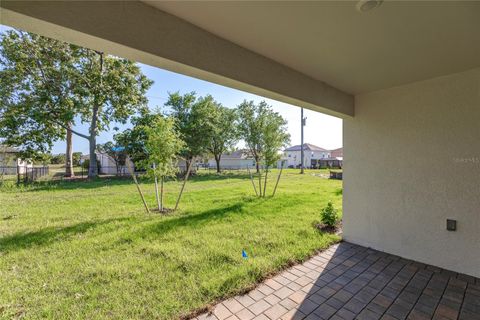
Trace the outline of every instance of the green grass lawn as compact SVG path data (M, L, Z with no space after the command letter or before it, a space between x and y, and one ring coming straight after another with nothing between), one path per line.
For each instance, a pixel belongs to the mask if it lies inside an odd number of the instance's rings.
M315 175L319 170L309 171L303 176L298 174L298 170L285 170L275 198L259 199L255 197L250 180L246 174L198 175L189 181L178 212L169 216L145 213L134 184L129 179L102 179L91 182L86 181L45 183L19 188L13 186L0 188L0 318L24 317L29 318L118 318L151 318L172 319L184 316L217 300L246 290L259 281L294 262L299 261L339 240L338 236L320 233L311 225L320 219L320 211L330 199L341 212L341 181L328 180ZM173 207L180 182L166 182L167 207ZM142 187L152 208L155 204L153 183L142 181ZM242 248L247 251L249 259L242 259ZM273 173L269 182L272 191L275 177Z

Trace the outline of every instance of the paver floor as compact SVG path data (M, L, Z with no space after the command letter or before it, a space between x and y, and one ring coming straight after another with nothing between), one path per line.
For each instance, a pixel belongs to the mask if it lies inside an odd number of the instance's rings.
M480 279L409 260L345 242L333 246L302 264L293 267L266 281L245 295L232 298L216 305L212 313L201 314L195 319L271 319L337 319L341 320L358 319L381 319L390 320L413 319L443 319L480 320Z

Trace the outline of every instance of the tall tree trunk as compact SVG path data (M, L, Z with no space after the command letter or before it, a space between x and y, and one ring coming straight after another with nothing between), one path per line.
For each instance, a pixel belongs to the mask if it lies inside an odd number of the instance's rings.
M221 172L220 163L221 159L221 155L215 155L216 166L217 168L217 173L220 173Z
M255 156L256 166L256 172L259 173L260 173L260 171L259 160L257 156Z
M73 149L72 136L71 125L69 122L66 135L66 151L65 158L66 156L65 171L65 177L74 177L73 164Z
M88 178L94 178L98 176L97 157L95 152L96 146L96 137L95 135L91 135L89 139L89 153L90 151L89 159L90 163L89 164Z
M90 159L88 175L89 178L94 178L98 176L97 157L95 152L96 150L96 136L98 116L98 109L99 109L97 104L95 104L92 111L92 117L89 132L89 153L90 151L89 159Z
M91 122L89 130L89 150L90 154L89 158L90 160L88 176L90 178L94 178L98 176L97 159L95 151L96 147L96 139L98 122L99 104L99 100L98 93L97 91L94 100L94 106L93 106ZM98 52L99 56L100 84L100 88L103 84L102 80L103 66L103 52Z
M90 153L89 158L90 162L89 165L88 178L94 178L98 176L98 172L96 150L96 138L98 111L98 107L99 106L95 105L92 111L92 118L89 133L89 151Z

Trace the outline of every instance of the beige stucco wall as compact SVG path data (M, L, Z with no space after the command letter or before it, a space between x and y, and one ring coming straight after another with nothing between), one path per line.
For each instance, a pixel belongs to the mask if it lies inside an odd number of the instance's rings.
M356 96L355 118L344 120L344 234L345 240L438 266L480 277L480 68L469 71ZM446 230L446 218L457 219L457 232L451 232Z

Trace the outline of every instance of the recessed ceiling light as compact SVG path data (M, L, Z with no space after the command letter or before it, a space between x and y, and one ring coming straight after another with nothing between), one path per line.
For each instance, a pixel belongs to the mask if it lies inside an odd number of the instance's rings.
M383 2L383 0L361 0L357 2L356 9L360 12L366 12L376 8L380 6Z

